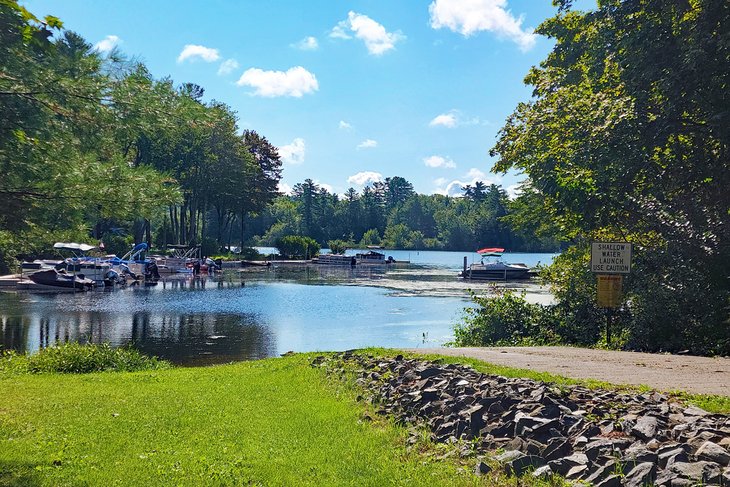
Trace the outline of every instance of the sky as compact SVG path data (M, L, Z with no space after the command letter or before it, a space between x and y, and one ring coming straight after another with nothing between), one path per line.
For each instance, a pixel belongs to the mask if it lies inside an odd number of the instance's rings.
M532 90L522 82L527 72L549 54L553 41L534 34L533 29L557 12L550 0L246 0L172 1L28 0L21 3L38 17L50 14L61 18L65 28L80 34L104 54L114 47L144 62L155 78L170 77L178 84L193 82L205 88L205 101L214 99L230 106L239 116L239 129L253 129L277 146L283 161L283 177L279 189L286 191L308 177L335 194L398 175L412 182L417 193L459 195L461 186L479 181L500 184L512 194L524 177L513 172L505 175L490 173L495 160L488 155L504 122L520 101L529 101ZM578 7L593 8L596 0L580 0Z

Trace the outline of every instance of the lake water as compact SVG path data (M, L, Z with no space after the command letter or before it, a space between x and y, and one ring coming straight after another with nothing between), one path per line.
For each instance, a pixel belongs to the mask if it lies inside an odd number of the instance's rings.
M182 365L201 365L270 357L289 351L340 350L370 346L399 347L437 346L452 339L453 326L462 317L464 308L470 305L467 287L478 293L493 293L495 285L525 291L532 302L548 302L551 298L546 290L533 283L508 283L494 284L465 281L456 277L466 254L472 262L478 255L458 252L405 251L383 251L399 261L409 260L410 264L391 266L359 266L354 269L311 265L283 265L245 270L231 269L216 277L172 276L151 287L133 286L112 290L73 294L0 292L0 348L33 351L53 343L72 341L100 343L108 342L115 346L131 344L144 351ZM505 261L519 261L529 265L551 262L553 254L505 254Z

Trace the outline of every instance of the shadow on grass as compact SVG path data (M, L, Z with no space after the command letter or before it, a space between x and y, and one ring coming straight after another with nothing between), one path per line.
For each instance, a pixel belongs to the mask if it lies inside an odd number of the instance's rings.
M42 484L42 474L41 469L47 468L48 465L33 464L17 462L0 461L0 487L11 486L15 487L20 486L37 486Z

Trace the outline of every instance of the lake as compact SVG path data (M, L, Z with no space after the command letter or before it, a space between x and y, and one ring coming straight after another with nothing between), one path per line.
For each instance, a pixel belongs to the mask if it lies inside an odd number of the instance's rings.
M117 289L74 294L0 292L0 347L22 351L34 351L54 343L72 341L99 343L108 342L115 346L132 344L146 353L159 356L180 365L204 365L268 357L291 351L342 350L369 346L400 347L438 346L452 339L453 326L462 317L464 308L470 305L467 288L483 294L493 293L495 286L523 290L532 302L549 302L551 298L547 290L533 283L486 283L465 281L456 277L465 255L472 261L479 255L459 252L409 251L383 251L398 261L411 261L393 266L361 266L350 268L309 265L274 265L270 268L232 269L214 277L181 275L168 277L154 286L131 286ZM523 262L530 266L551 261L555 254L505 254L505 260Z

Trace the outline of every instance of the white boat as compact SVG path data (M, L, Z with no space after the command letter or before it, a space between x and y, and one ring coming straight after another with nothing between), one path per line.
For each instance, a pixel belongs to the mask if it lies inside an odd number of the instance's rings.
M386 259L385 254L371 250L365 253L357 253L355 256L358 265L363 264L371 264L382 265L396 263L392 256Z
M56 269L64 270L71 275L77 275L82 278L91 279L98 286L112 285L118 276L116 272L112 270L112 264L104 258L86 256L86 253L98 247L95 246L76 243L56 242L53 249L70 251L74 256L64 260L61 264L57 265Z
M322 265L354 266L358 263L356 257L346 255L342 254L320 254L317 259L312 261L316 263Z
M502 259L503 248L485 248L477 251L482 257L480 263L473 263L467 267L466 264L466 256L464 259L464 269L459 275L464 278L468 279L483 280L514 280L529 279L530 275L531 269L522 263L505 263Z

